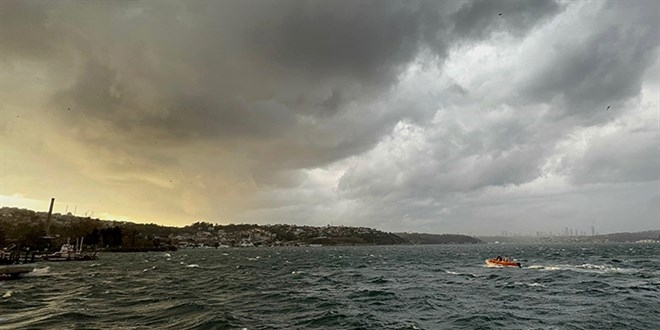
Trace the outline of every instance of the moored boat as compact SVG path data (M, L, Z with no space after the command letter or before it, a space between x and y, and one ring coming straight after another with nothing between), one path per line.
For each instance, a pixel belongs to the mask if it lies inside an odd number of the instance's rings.
M96 252L90 253L82 253L82 239L80 239L80 242L76 241L78 249L67 240L67 243L63 244L60 251L50 254L40 256L45 261L76 261L95 260L99 259Z

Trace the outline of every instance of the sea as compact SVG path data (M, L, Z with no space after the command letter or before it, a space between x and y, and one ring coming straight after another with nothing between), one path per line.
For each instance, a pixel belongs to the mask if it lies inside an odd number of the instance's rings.
M273 247L184 249L173 252L125 253L102 253L96 261L38 263L34 272L15 280L0 281L0 329L451 329L660 329L660 244L577 244L531 245L509 244L408 246L292 247ZM522 268L489 268L484 260L498 255L513 257L522 263Z

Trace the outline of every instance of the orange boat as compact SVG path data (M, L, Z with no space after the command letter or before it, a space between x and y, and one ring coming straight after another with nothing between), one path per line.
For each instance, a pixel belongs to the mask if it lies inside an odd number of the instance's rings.
M522 268L522 267L521 263L513 261L512 259L502 258L499 257L497 258L488 259L485 261L488 266L501 267L515 267Z

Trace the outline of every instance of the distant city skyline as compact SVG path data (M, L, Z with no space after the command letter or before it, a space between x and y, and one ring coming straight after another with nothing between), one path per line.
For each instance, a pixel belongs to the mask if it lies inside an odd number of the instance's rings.
M505 231L523 233L576 231L606 233L660 229L660 3L652 1L404 1L157 1L135 2L19 1L0 1L0 205L46 212L51 196L56 198L55 211L133 222L183 226L194 222L362 226L385 231L497 235Z

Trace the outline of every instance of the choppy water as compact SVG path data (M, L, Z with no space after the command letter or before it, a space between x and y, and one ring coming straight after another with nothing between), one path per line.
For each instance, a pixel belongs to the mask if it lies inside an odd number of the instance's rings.
M528 329L660 329L660 244L629 244L625 245L509 245L256 248L183 250L169 253L150 253L102 254L97 261L66 263L41 263L33 274L21 279L0 282L0 328L129 329ZM487 268L483 260L496 255L511 255L522 261L524 268Z

